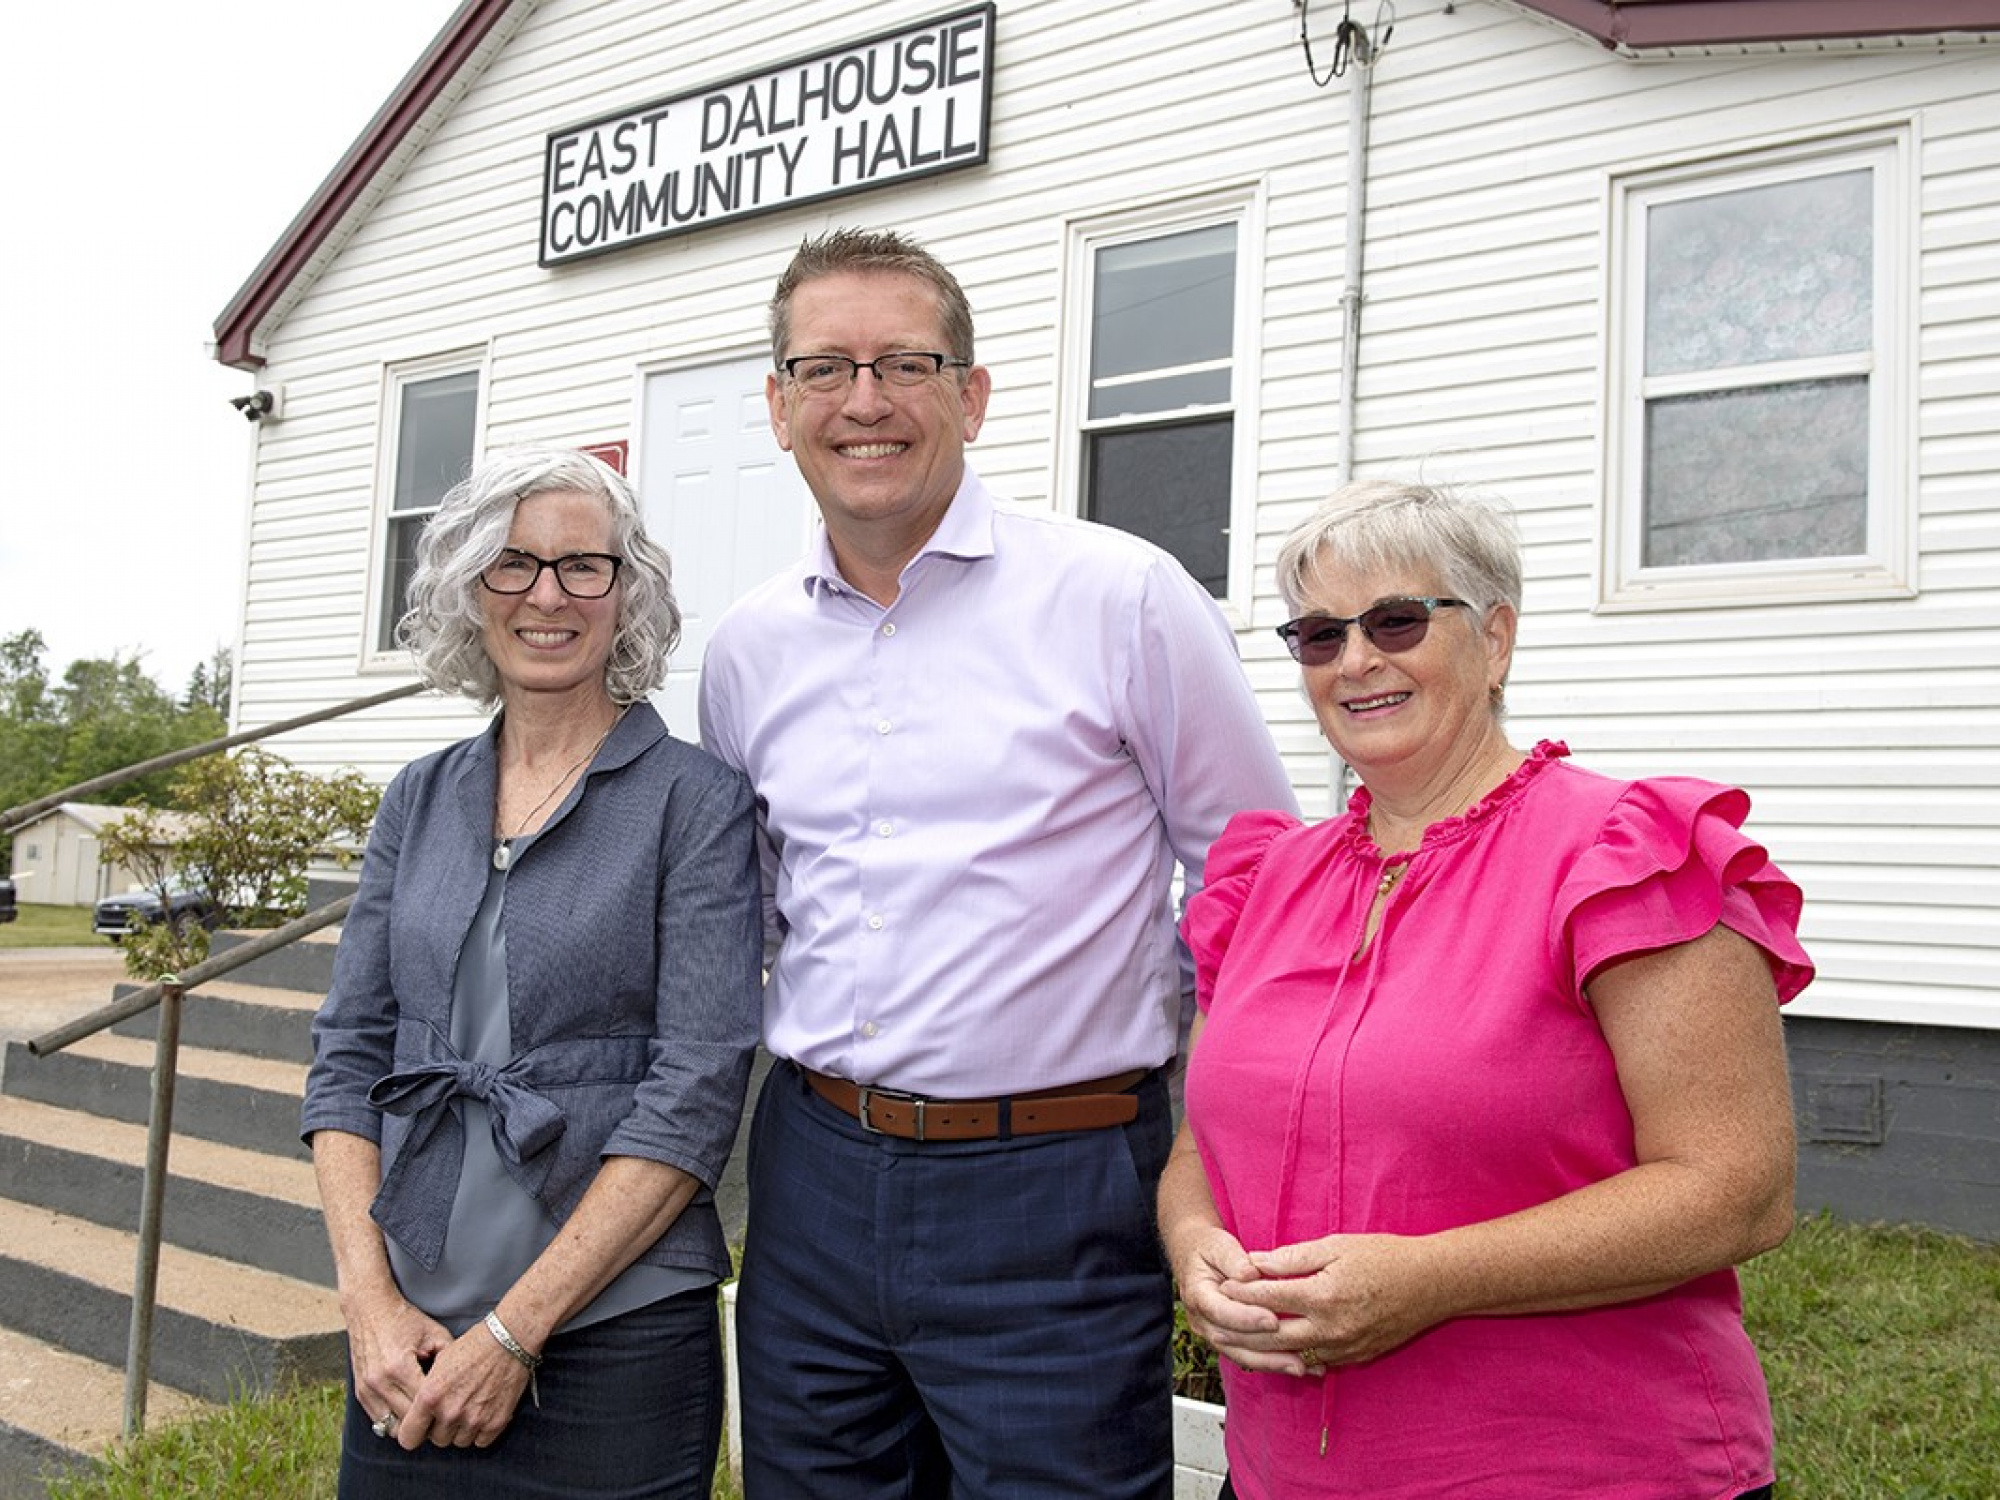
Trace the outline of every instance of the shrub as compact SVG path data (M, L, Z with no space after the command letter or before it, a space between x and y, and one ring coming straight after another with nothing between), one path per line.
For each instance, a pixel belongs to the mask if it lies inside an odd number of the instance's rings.
M104 858L126 863L166 900L164 884L169 865L225 906L233 921L266 926L304 913L309 861L328 854L344 865L367 833L381 794L352 769L322 777L296 768L272 753L250 746L233 754L211 756L187 765L174 781L174 801L193 824L174 848L153 809L140 807L103 832ZM126 968L134 977L150 979L190 968L207 956L209 933L197 924L161 923L128 936L125 943Z

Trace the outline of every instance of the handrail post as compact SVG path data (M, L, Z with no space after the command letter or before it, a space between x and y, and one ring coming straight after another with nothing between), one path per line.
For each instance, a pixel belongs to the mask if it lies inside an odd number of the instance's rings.
M162 1211L170 1144L184 987L177 976L168 975L161 982L160 1009L151 1091L145 1172L139 1229L134 1291L129 1329L123 1431L128 1440L143 1432L150 1373L151 1345L162 1234Z

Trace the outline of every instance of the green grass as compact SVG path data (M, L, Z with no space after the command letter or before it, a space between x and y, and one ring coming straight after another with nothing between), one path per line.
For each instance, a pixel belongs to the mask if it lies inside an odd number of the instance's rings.
M97 948L109 947L105 940L91 932L93 916L92 908L22 903L17 908L17 920L0 925L0 950L17 948L85 946Z
M167 1497L201 1497L205 1500L333 1500L344 1393L339 1385L316 1385L266 1400L241 1400L190 1422L152 1430L137 1442L121 1445L91 1469L50 1479L47 1500L163 1500Z
M1777 1421L1780 1500L1839 1496L1844 1500L1987 1500L2000 1495L2000 1249L1913 1228L1852 1229L1822 1217L1802 1220L1785 1247L1743 1268L1747 1325L1763 1359Z
M1769 1379L1779 1432L1779 1500L1991 1500L2000 1494L2000 1248L1913 1228L1844 1226L1824 1217L1802 1220L1788 1244L1744 1269L1747 1318ZM97 1473L56 1481L49 1500L151 1500L155 1497L201 1496L206 1500L331 1500L342 1395L336 1387L320 1387L270 1402L243 1402L199 1421L153 1434L100 1465ZM719 1475L714 1500L735 1500L735 1493Z
M306 1386L272 1399L242 1399L192 1421L151 1431L135 1443L124 1444L89 1469L50 1478L46 1500L278 1500L334 1500L345 1391L338 1383ZM741 1500L728 1477L726 1459L718 1468L711 1500Z

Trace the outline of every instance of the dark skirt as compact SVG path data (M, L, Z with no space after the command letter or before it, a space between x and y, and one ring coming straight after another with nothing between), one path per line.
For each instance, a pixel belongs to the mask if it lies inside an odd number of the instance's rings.
M723 1405L722 1357L714 1288L700 1288L552 1338L537 1377L540 1407L524 1393L513 1420L489 1449L423 1447L412 1453L374 1434L349 1387L338 1492L340 1500L507 1500L565 1500L584 1495L610 1500L708 1500L718 1452Z

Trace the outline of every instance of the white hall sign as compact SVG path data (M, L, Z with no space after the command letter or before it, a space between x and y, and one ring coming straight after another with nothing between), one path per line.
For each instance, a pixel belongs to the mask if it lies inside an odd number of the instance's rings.
M994 7L988 4L552 133L547 140L542 206L540 262L551 265L774 210L985 162L993 78Z

